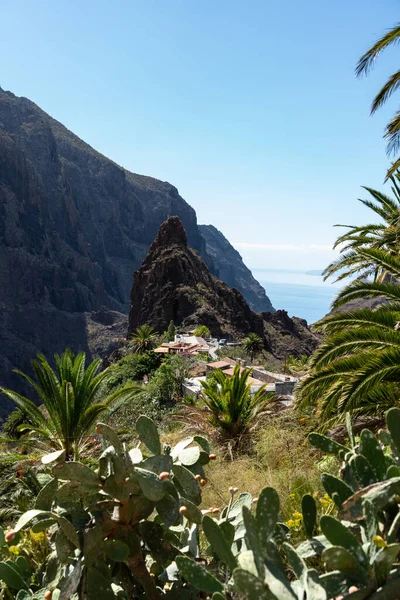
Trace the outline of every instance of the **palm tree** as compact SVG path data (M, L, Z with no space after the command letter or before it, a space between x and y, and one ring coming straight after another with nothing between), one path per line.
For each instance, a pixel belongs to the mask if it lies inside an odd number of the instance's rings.
M133 334L131 339L133 351L138 354L153 350L155 348L157 341L157 337L152 327L146 324L145 324L138 327Z
M391 177L393 198L373 189L365 187L372 197L372 200L358 200L377 214L383 222L371 223L361 226L335 225L341 227L346 227L348 231L337 238L333 248L340 248L341 252L340 256L327 267L324 272L325 279L334 275L337 276L337 281L342 280L350 276L356 276L361 279L371 276L376 280L380 280L384 278L386 271L377 269L374 259L364 255L361 251L366 248L373 248L384 249L395 254L399 253L400 243L400 189L399 185L400 175L397 173Z
M324 421L343 419L347 410L357 414L377 415L400 401L400 286L397 282L400 278L400 257L386 250L375 248L358 248L357 252L375 264L377 269L389 273L393 278L389 281L367 280L359 279L352 282L339 293L333 304L334 309L340 309L351 300L377 298L387 301L379 304L375 310L364 308L342 312L333 312L314 326L325 335L325 339L311 359L309 375L298 387L296 395L299 404L317 406Z
M227 437L233 438L245 433L256 417L265 406L271 395L265 391L265 384L255 393L251 394L251 384L247 383L251 373L251 369L242 369L236 366L232 377L228 377L223 371L216 370L211 380L201 382L203 388L201 397L212 414L210 422L216 427L222 430Z
M373 66L376 59L380 53L389 47L397 45L400 41L400 24L397 24L385 34L370 48L364 54L359 60L356 67L356 76L367 75ZM400 87L400 70L391 75L375 97L372 104L371 111L373 115L378 109L382 107L391 96ZM387 143L387 152L389 156L397 153L400 147L400 111L397 111L393 117L386 126L384 136ZM392 175L400 166L400 158L397 158L388 172L388 176Z
M55 370L51 367L45 357L40 354L32 363L36 380L21 371L16 370L30 385L43 406L39 407L30 399L12 390L0 388L0 391L10 398L29 418L29 423L19 427L49 442L51 446L65 450L67 460L76 459L79 453L86 445L88 436L93 429L98 418L102 413L114 411L122 404L142 390L134 384L124 386L107 396L105 389L110 373L108 369L100 372L101 359L96 359L85 369L85 352L75 355L68 349L60 356L55 354Z
M253 362L255 356L261 352L264 347L263 340L255 333L250 333L247 337L242 340L242 346L245 351L250 357L250 361Z

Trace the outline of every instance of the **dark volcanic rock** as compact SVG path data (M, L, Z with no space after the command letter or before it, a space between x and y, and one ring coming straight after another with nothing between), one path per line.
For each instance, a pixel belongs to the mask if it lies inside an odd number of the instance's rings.
M100 347L105 348L109 345L110 324L99 322L99 310L116 311L122 324L129 309L132 274L140 265L162 222L171 215L179 215L187 233L190 245L199 252L211 269L219 270L206 252L205 242L199 230L195 212L169 183L128 172L96 151L26 98L19 98L0 89L0 386L19 386L20 380L10 373L12 368L29 369L29 362L39 350L48 356L69 346L74 350L96 351ZM0 398L0 418L3 411L5 399ZM90 333L96 329L94 346ZM101 341L101 326L105 332L105 340ZM93 321L90 316L91 311L97 314Z
M221 337L240 338L254 331L264 339L265 347L278 358L283 358L290 353L298 356L311 353L318 344L318 338L312 334L304 320L290 318L285 311L259 314L252 311L241 294L210 274L207 266L198 254L188 246L185 230L178 217L171 217L161 225L159 232L139 270L134 275L134 280L132 289L128 336L141 324L148 323L161 333L166 329L171 319L178 325L188 326L207 325L214 336Z
M252 309L257 312L272 312L275 310L266 294L265 290L253 276L250 270L244 263L241 256L219 230L212 225L199 225L200 231L206 242L206 251L212 258L215 265L218 265L218 273L214 273L232 288L235 288L241 292Z

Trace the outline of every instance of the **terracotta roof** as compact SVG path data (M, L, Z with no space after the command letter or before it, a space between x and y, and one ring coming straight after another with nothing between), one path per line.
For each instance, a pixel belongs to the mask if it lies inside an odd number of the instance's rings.
M210 363L208 366L214 369L225 369L225 367L230 367L230 363L224 360L220 360L222 361L218 361Z
M169 353L169 347L166 347L162 346L155 349L154 350L155 353Z

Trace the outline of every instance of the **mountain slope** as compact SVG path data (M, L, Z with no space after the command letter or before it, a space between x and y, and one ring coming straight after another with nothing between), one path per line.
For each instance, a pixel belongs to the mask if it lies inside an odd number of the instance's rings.
M285 311L255 313L249 307L241 293L211 275L207 266L198 254L190 248L184 228L178 217L171 217L161 225L159 232L140 268L134 275L131 299L128 336L140 325L147 323L160 332L166 330L170 319L178 325L188 326L207 325L213 336L222 337L241 338L251 332L255 332L263 338L266 349L279 359L289 354L299 355L312 353L319 341L308 328L306 322L300 319L291 319Z
M205 242L197 225L196 213L169 183L128 172L96 151L26 98L21 98L0 89L0 385L20 386L20 380L11 373L12 368L29 369L29 362L39 350L49 356L68 347L97 353L104 345L101 339L101 328L106 332L106 345L113 342L129 309L132 274L140 265L161 223L171 215L178 215L185 227L191 247L195 248L214 272L218 272L218 266L207 253ZM93 321L89 313L97 313L104 307L109 316ZM0 414L4 400L0 398ZM111 319L115 325L106 324Z
M200 231L206 242L206 251L208 255L212 257L214 264L218 266L218 277L232 288L235 288L242 293L252 309L257 312L273 312L274 309L262 286L256 281L251 272L244 263L239 253L218 229L212 225L199 225Z

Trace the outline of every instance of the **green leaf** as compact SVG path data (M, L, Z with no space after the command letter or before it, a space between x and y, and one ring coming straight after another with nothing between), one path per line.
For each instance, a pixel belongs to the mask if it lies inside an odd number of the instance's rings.
M25 527L33 520L39 517L46 518L54 518L56 515L48 511L44 511L37 509L31 509L23 514L18 520L16 525L13 530L15 533L19 531Z
M393 443L397 450L400 455L400 409L393 407L387 411L386 416L386 420L389 432L390 432Z
M346 520L353 521L363 517L363 504L364 500L370 500L378 512L384 509L390 505L396 503L396 499L400 492L400 477L376 483L358 491L349 498L342 506L339 514L340 520Z
M373 564L376 579L379 586L383 585L386 581L389 575L395 561L400 551L400 544L396 543L397 544L391 544L379 550L375 556Z
M176 563L181 574L184 578L187 581L197 589L204 592L211 594L218 592L222 593L224 589L222 583L203 566L184 556L176 556Z
M315 499L309 494L305 494L302 499L302 506L303 524L306 535L308 538L312 538L316 525L317 513L317 509Z
M282 549L286 555L288 562L292 568L296 576L301 582L304 587L306 585L308 568L306 564L303 559L299 556L294 548L289 543L285 542L282 545Z
M189 437L180 441L175 445L170 454L173 460L177 459L179 454L181 451L192 443L193 443L194 439L193 437Z
M257 567L257 571L260 577L262 577L264 572L264 567L263 560L264 554L262 550L261 545L258 534L258 530L256 521L248 507L243 506L242 512L243 516L243 521L245 526L246 532L245 538L247 547L253 551L254 559Z
M24 579L28 579L31 577L32 573L31 569L27 561L24 556L21 555L16 558L15 563L17 567L19 572Z
M5 536L4 531L2 527L0 527L0 549L5 543Z
M323 515L320 520L320 527L322 532L331 543L334 546L341 546L348 550L356 559L359 564L368 572L369 566L369 561L361 545L355 536L350 532L348 528L335 518L328 515Z
M208 455L211 453L211 447L208 440L201 436L197 435L192 439L200 446L204 452Z
M122 541L114 539L109 539L104 542L103 546L106 556L110 559L116 562L124 562L128 558L129 554L129 548L127 544Z
M368 575L364 568L359 563L354 555L349 552L346 548L339 546L333 546L325 550L322 555L323 560L330 569L339 571L352 581L366 585L368 582Z
M318 449L329 454L333 454L338 455L340 451L350 452L349 448L346 447L331 439L324 435L317 433L313 432L308 435L308 439L311 444Z
M366 535L367 539L371 540L378 532L378 519L376 511L374 506L371 501L365 499L364 504L365 526Z
M90 567L87 572L87 600L115 600L114 593L111 586L111 577L106 577L100 570Z
M61 462L65 461L65 450L60 450L55 452L54 452L44 455L41 459L42 464L43 464L47 465L57 461Z
M362 487L366 487L376 482L377 478L376 474L372 468L372 467L364 455L358 454L352 457L349 464L355 469L356 476Z
M269 560L265 560L265 580L270 590L278 600L297 600L297 596L292 589L285 573L279 569Z
M32 600L32 596L33 597L31 592L26 590L19 590L18 594L17 592L16 600Z
M310 539L303 542L297 546L296 550L301 557L305 559L321 554L327 548L331 547L333 545L325 538L327 537L320 535L322 536L316 536Z
M17 570L12 567L8 564L4 562L0 562L0 580L4 581L8 587L17 590L23 589L28 591L28 587L27 585Z
M195 504L198 505L201 503L201 496L200 487L198 483L191 472L183 466L174 464L172 470L174 475L173 482L181 495L188 499Z
M200 525L203 520L203 515L200 509L193 503L189 500L181 496L181 505L187 507L187 512L185 516L189 522L194 523Z
M351 415L348 411L345 417L346 428L349 436L350 443L353 450L355 446L355 442L352 424Z
M136 423L136 430L140 438L140 439L153 454L161 454L161 444L157 428L154 422L149 418L141 414Z
M333 499L339 508L340 508L344 501L353 495L353 490L346 484L338 478L332 475L326 473L322 473L321 480L324 487L329 496Z
M256 519L258 530L259 538L262 544L265 546L268 540L274 533L279 518L280 506L279 496L274 488L270 487L267 487L261 490L257 504L256 513Z
M123 445L119 437L115 431L108 425L103 423L98 423L96 427L96 431L98 431L114 448L118 453L123 453Z
M50 511L55 498L56 493L58 488L58 483L57 479L51 479L40 491L36 498L35 504L35 508L41 510Z
M172 468L173 464L172 459L170 455L155 455L144 460L140 467L141 468L154 472L158 475L162 472L170 472Z
M198 446L194 446L187 448L183 449L179 454L178 459L184 466L191 466L195 464L199 460L200 454L200 450Z
M166 488L163 481L161 481L157 475L151 471L146 470L135 466L135 471L138 475L140 487L144 495L150 500L154 502L157 502L162 499L166 492Z
M60 516L58 520L59 525L62 531L67 538L76 548L80 548L79 538L74 526L71 522L64 517Z
M80 483L85 485L85 487L89 487L97 488L100 484L98 476L94 471L82 463L76 462L66 462L64 463L55 465L52 470L53 475L58 479Z
M167 492L162 499L156 503L157 511L163 521L164 525L167 527L175 526L179 524L180 518L179 512L180 504L179 499L172 495Z
M237 563L230 546L222 531L214 519L206 515L205 514L202 525L204 533L212 547L213 551L224 564L232 571L237 567Z
M359 452L366 458L376 475L377 480L381 480L385 478L386 472L386 463L384 454L378 441L374 434L368 429L361 430L360 439Z
M276 600L276 596L266 588L263 582L251 573L238 567L233 573L234 589L245 598L249 600Z
M57 520L55 516L54 518L48 519L43 519L36 522L31 528L34 533L38 533L42 532L46 530L56 523L57 523Z
M252 501L253 499L251 494L247 493L241 493L230 509L228 517L230 520L242 515L242 511L243 505L250 509L252 506Z

